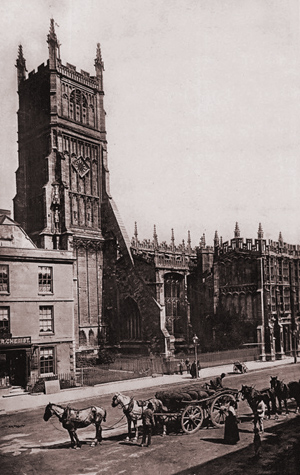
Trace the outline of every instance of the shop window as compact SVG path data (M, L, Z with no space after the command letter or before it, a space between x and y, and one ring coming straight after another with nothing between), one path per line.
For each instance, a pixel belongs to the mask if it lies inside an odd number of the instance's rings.
M9 311L9 307L0 307L0 338L5 338L9 336L10 330L10 324Z
M45 333L45 332L49 333L49 332L53 333L54 331L54 325L53 310L53 306L40 306L39 309L39 329L40 333Z
M43 347L45 348L40 348L40 375L46 376L47 375L53 375L54 373L54 348L52 347Z
M7 265L0 265L0 292L9 292L9 266Z
M52 271L52 267L39 267L39 292L43 292L52 293L53 289Z

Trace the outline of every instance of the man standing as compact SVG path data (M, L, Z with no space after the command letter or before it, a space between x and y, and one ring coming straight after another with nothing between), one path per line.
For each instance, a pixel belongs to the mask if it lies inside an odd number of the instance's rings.
M146 446L147 447L151 445L152 428L155 424L154 413L153 403L149 402L147 407L144 411L142 416L143 424L143 436L141 446L142 447ZM146 440L147 438L147 442L146 444Z

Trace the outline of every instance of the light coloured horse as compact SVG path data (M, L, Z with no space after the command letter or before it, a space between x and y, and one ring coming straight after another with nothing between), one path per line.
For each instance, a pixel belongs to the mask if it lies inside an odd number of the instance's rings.
M50 403L46 406L43 418L46 422L54 415L58 418L62 425L69 433L71 441L71 448L80 448L81 444L75 430L89 426L90 424L94 424L96 428L96 434L91 446L93 447L102 441L102 432L101 423L106 421L106 410L100 407L94 406L80 410L74 409L68 406L64 407L53 403Z
M125 415L127 419L128 427L128 434L125 440L131 440L132 434L131 430L131 426L133 423L135 435L133 440L136 441L138 440L138 434L137 425L138 421L142 419L143 412L151 401L154 409L154 417L156 413L160 413L167 412L167 410L159 399L153 398L146 400L142 401L138 401L131 397L124 395L120 393L116 393L112 399L112 407L121 406ZM159 418L163 425L163 435L166 435L166 427L164 417L160 415Z

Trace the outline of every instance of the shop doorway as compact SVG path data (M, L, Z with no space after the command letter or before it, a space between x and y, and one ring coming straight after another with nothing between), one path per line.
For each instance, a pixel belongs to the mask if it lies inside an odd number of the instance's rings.
M18 351L10 351L6 353L6 366L10 384L14 386L21 386L25 388L27 383L27 356L25 350L20 350Z

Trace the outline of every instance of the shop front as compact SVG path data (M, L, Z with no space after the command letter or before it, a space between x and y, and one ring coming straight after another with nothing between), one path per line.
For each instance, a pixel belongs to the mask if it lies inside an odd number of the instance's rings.
M30 365L32 350L31 337L12 337L14 338L0 339L0 386L17 386L26 387L30 374Z

